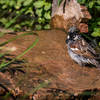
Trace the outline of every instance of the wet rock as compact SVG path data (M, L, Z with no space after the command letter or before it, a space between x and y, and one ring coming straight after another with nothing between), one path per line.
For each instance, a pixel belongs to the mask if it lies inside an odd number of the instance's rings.
M26 60L27 62L22 67L25 73L18 71L13 75L12 74L11 80L13 80L13 83L4 85L10 90L14 88L18 90L17 93L15 90L14 95L19 95L20 93L31 95L36 98L37 97L41 98L41 96L44 98L49 96L49 97L53 98L55 97L59 99L59 97L66 98L67 95L68 97L68 98L73 95L75 95L75 96L81 93L86 90L100 89L100 71L98 68L82 67L75 63L69 56L67 52L67 49L65 41L66 39L66 34L63 32L59 30L50 30L46 31L39 31L37 32L39 36L39 41L36 46L32 49L25 55L21 58ZM28 47L33 43L36 38L36 36L32 35L34 36L28 36L22 37L6 45L7 47L11 47L15 46L17 48L16 51L11 52L11 54L16 56L20 54ZM14 36L10 34L6 34L3 38L0 38L0 41L5 41ZM6 77L1 79L0 82L0 83L4 82L2 80L10 80ZM11 74L9 71L9 75L5 73L2 73L8 76L11 76ZM14 87L11 87L11 84L14 84ZM63 97L58 95L62 95L63 93ZM23 33L19 33L17 34L21 34ZM18 93L18 91L22 91Z

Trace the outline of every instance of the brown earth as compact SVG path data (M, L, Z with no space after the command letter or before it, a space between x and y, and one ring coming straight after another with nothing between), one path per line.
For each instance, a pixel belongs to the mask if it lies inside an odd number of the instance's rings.
M13 75L9 72L1 73L0 71L0 78L1 76L0 83L1 84L8 88L7 89L12 91L12 92L15 96L21 94L25 94L34 95L35 100L38 100L35 98L39 98L39 100L58 100L54 94L56 93L60 94L61 100L66 100L63 98L67 98L67 96L71 96L72 95L76 96L84 91L89 90L91 90L100 89L100 69L96 68L82 67L75 63L69 56L67 52L67 47L65 42L67 34L66 36L65 32L58 30L49 30L47 31L37 31L37 32L39 36L39 41L36 46L32 49L25 55L21 58L24 58L26 62L25 66L21 67L23 68L21 69L25 71L25 73L22 73L18 71ZM18 39L6 45L6 47L11 47L9 48L16 47L16 50L10 53L14 55L18 55L20 54L28 47L33 43L36 38L36 36L34 35L32 36L25 36ZM7 40L14 36L15 35L7 34L2 38L0 38L0 42L1 40L2 42ZM51 94L52 92L54 97L50 96ZM67 95L61 95L65 93ZM21 33L16 33L19 34L23 34ZM55 96L55 99L51 99L54 98ZM2 50L5 51L5 50L6 49ZM43 99L46 98L48 99ZM4 73L4 77L3 75ZM9 81L9 85L8 83ZM36 88L37 86L37 90Z

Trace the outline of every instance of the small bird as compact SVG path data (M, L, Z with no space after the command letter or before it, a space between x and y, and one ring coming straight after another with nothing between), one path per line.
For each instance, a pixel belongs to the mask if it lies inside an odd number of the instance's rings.
M73 26L69 29L68 33L67 40L66 40L68 51L69 56L76 62L81 66L92 65L94 65L96 67L100 67L100 64L98 60L99 58L97 53L96 55L96 52L94 48L79 34L79 30L74 26Z

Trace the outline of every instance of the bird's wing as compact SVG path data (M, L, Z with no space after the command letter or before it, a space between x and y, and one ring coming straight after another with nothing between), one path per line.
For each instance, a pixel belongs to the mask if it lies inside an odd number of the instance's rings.
M87 58L94 59L92 58L96 58L94 56L96 53L94 49L83 39L78 39L80 40L72 41L74 42L70 44L70 46L73 52L79 55L81 55Z

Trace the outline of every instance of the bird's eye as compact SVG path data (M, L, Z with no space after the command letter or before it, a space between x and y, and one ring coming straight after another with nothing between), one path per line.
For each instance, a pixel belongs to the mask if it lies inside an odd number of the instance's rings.
M67 44L69 41L69 39L67 39L66 42Z

